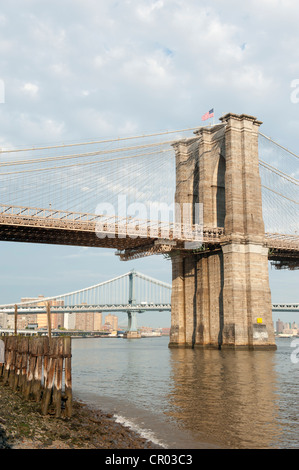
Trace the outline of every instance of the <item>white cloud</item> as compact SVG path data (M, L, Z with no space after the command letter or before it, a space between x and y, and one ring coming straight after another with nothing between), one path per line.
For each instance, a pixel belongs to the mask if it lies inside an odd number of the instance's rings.
M160 90L172 86L175 79L174 76L174 71L172 67L171 59L159 51L144 57L136 55L133 59L126 61L123 65L122 69L124 76L138 87L141 87L146 93L150 89Z
M2 27L6 25L7 23L7 17L5 15L1 14L0 15L0 26L2 26Z
M49 65L49 70L51 73L53 75L61 79L68 79L71 77L71 73L68 65L64 63L54 63Z
M32 83L25 83L22 88L23 92L31 97L35 97L37 96L39 91L39 87L36 84Z
M267 112L262 118L273 119L271 93L276 92L275 104L290 106L288 85L299 73L297 56L298 44L297 26L294 19L299 7L291 1L285 1L284 8L279 9L280 2L274 1L272 10L268 1L254 2L252 6L229 0L224 4L219 0L207 5L189 0L126 1L117 3L85 2L78 0L68 3L73 7L65 13L58 8L58 2L54 0L45 13L36 1L16 10L6 4L3 10L3 32L0 42L3 46L1 62L3 77L8 86L6 110L17 118L22 114L29 116L29 121L37 123L25 137L35 142L35 133L49 119L52 134L67 140L88 137L124 132L171 127L176 128L197 124L200 115L212 101L216 109L236 109L246 113L249 102L251 113ZM11 141L13 130L8 119L2 131L9 133L6 140ZM22 83L24 97L39 98L31 101L20 99L16 88ZM274 32L282 15L285 22L279 29L279 35ZM16 29L8 28L13 19ZM291 114L297 109L293 105Z
M24 17L30 25L30 34L34 40L40 46L44 44L48 45L51 44L51 46L57 49L62 47L65 43L67 35L66 30L57 26L55 21L52 22L50 17L48 20L43 20L38 16L33 14L29 14Z
M23 113L18 116L18 118L15 123L16 129L18 129L18 133L26 138L27 135L34 136L34 140L30 140L33 144L35 143L50 142L52 141L57 142L63 140L64 128L64 123L56 121L55 120L45 116L39 116L37 120L36 117L33 117L28 114Z
M93 61L94 65L96 68L100 68L102 67L106 64L107 60L106 58L100 55L97 55L94 59Z
M156 12L162 8L163 8L164 4L163 0L158 0L150 3L148 2L145 3L144 1L141 5L141 1L139 4L136 11L140 19L147 21L153 20L152 15L155 11Z

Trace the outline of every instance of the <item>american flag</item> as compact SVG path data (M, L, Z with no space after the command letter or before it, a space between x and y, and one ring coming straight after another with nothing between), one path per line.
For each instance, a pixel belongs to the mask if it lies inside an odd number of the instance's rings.
M206 120L212 117L214 117L214 110L213 108L210 110L202 116L202 121Z

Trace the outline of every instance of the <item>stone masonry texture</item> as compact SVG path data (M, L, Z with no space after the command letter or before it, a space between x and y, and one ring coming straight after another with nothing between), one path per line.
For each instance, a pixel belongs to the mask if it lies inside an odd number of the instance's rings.
M221 118L221 124L210 127L199 128L194 137L174 144L176 155L176 188L175 201L180 205L187 203L203 203L203 225L208 228L224 227L224 234L221 245L212 250L203 249L197 253L185 251L173 253L172 260L172 323L169 347L194 347L260 349L275 349L274 330L272 319L272 308L268 272L268 251L265 245L264 224L262 214L262 202L258 158L258 130L262 123L252 116L229 113Z

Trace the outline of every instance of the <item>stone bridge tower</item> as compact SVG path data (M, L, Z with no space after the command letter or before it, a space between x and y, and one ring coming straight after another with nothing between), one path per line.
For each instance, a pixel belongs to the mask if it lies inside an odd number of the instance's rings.
M199 129L194 137L174 144L176 155L176 190L175 201L180 204L187 203L203 203L203 223L206 228L224 227L224 234L221 244L215 245L214 249L202 250L196 253L182 251L172 256L172 321L169 347L243 348L250 349L264 348L275 349L274 331L272 319L272 308L268 274L268 251L265 245L264 224L262 214L262 202L258 158L258 131L261 123L254 117L229 113L221 118L221 124Z

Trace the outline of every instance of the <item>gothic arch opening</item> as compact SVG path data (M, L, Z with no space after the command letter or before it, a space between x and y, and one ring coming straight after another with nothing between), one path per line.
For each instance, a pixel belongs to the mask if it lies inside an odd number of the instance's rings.
M212 181L213 208L214 220L214 225L218 227L224 227L225 211L225 170L226 164L225 159L221 153L220 153L215 166Z

